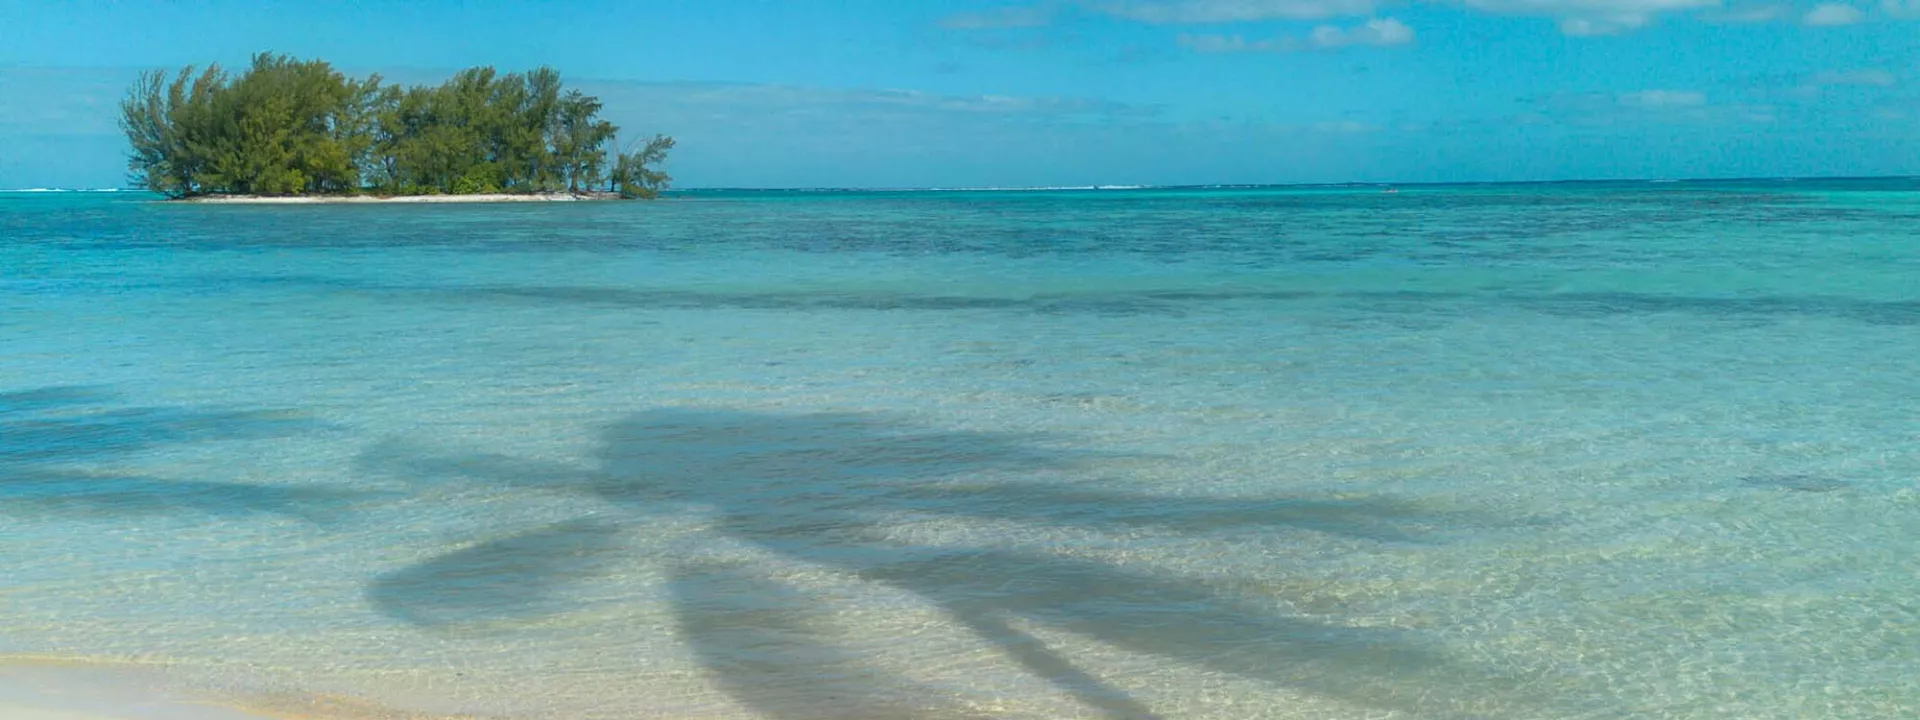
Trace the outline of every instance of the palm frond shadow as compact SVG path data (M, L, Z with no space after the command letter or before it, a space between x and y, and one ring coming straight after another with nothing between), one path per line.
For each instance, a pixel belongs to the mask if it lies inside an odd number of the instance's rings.
M621 526L583 518L497 539L435 557L379 577L369 588L369 601L383 614L418 625L439 626L513 619L556 613L567 609L557 594L569 584L601 574L621 549Z
M232 518L255 515L278 515L315 523L330 523L342 517L345 508L362 497L359 493L315 488L287 488L239 483L179 480L129 476L54 472L15 472L0 463L0 513L60 513L78 516L114 517L148 515L198 515L216 518Z
M317 522L333 519L357 494L342 491L215 481L158 478L120 472L114 466L148 450L202 442L274 438L318 430L318 423L287 413L270 411L232 411L179 407L129 407L117 403L113 394L101 388L56 386L0 394L0 513L53 513L106 516L196 514L222 518L272 513Z
M658 410L635 414L604 430L596 469L569 468L485 455L447 455L386 443L362 459L366 470L416 475L429 482L466 481L578 492L642 514L698 505L712 517L711 532L784 560L827 569L921 598L1016 664L1108 718L1154 718L1146 706L1017 626L1014 619L1139 653L1380 709L1418 711L1427 717L1485 717L1445 709L1474 706L1476 694L1507 694L1514 683L1485 668L1455 661L1417 634L1286 614L1277 598L1250 597L1185 578L1026 548L928 546L900 541L888 532L901 522L959 517L1087 529L1152 528L1171 533L1292 531L1332 534L1376 542L1427 542L1450 518L1392 498L1197 499L1164 497L987 478L1076 468L1101 456L1060 448L1059 439L1011 433L921 431L877 416L833 414L791 416L720 411ZM706 578L702 566L679 564L672 593L684 636L721 686L743 704L784 720L812 717L786 705L770 688L817 679L810 656L840 652L816 633L789 642L794 652L738 663L720 651L756 634L793 635L779 623L802 623L822 610L792 588L727 567ZM376 579L368 591L375 607L393 618L433 628L461 620L460 607L496 617L553 611L553 594L527 588L579 582L594 570L564 556L543 561L523 556L526 537L482 543ZM906 681L867 673L842 699L850 707L891 708L890 701L857 688L901 688ZM727 611L741 602L760 603L766 612Z
M1487 681L1464 668L1452 667L1440 650L1413 634L1387 629L1354 627L1286 615L1224 589L1181 577L1157 577L1100 563L1035 553L983 550L899 563L862 572L861 577L910 592L939 604L958 621L999 645L1038 673L1059 663L1034 653L1045 650L1032 638L1013 634L1006 618L1016 617L1141 654L1164 657L1216 671L1268 681L1378 707L1412 709L1416 700L1449 682Z

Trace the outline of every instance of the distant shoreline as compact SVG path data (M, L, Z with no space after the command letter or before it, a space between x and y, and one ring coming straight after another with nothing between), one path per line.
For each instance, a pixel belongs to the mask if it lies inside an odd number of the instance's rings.
M365 195L305 195L283 196L235 195L209 195L167 200L162 202L198 204L345 204L380 203L481 203L602 201L623 199L617 194L600 192L554 193L501 193L442 195L407 195L387 196Z

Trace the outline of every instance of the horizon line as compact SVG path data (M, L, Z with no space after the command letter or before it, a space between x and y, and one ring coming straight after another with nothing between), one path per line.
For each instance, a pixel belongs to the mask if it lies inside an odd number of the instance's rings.
M1027 185L885 186L776 186L718 185L667 189L666 194L693 192L962 192L1124 191L1157 190L1310 188L1381 187L1435 187L1458 186L1632 183L1664 184L1710 182L1767 182L1877 180L1920 180L1920 175L1809 175L1805 176L1731 176L1574 178L1533 180L1478 180L1405 182L1366 180L1309 182L1150 184ZM0 193L76 193L147 192L143 187L23 187L0 189Z

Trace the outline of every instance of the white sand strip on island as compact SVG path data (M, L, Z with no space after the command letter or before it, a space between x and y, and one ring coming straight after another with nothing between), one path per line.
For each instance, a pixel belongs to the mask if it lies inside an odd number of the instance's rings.
M209 195L166 201L173 202L215 204L338 204L361 203L476 203L596 201L621 199L618 194L601 192L583 193L564 193L505 193L450 195L416 195L394 196L350 195L282 196L227 195Z
M0 657L0 720L423 720L447 717L418 714L375 707L344 698L323 697L265 696L252 698L222 697L194 692L159 666L49 659Z

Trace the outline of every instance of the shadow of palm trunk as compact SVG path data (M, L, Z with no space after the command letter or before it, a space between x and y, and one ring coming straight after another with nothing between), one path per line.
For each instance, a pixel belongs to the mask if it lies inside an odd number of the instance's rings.
M950 699L950 693L876 666L833 640L848 634L830 619L827 605L792 586L763 576L747 566L675 563L671 570L671 590L678 637L733 700L762 716L784 720L980 720L995 716Z
M955 619L982 639L992 644L1030 673L1049 682L1089 707L1099 710L1112 720L1158 720L1158 716L1146 706L1124 691L1083 670L1064 655L1048 647L1044 641L1014 627L992 611L956 606L947 608Z

